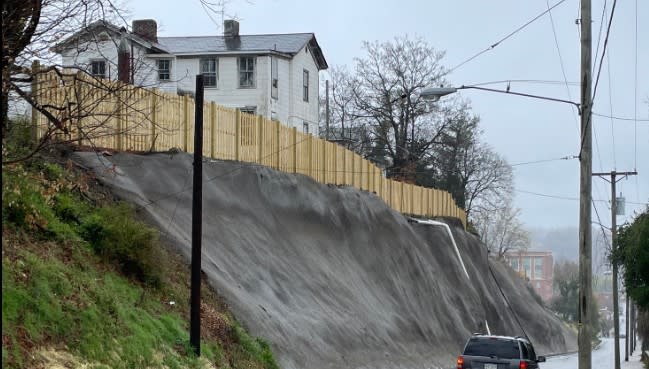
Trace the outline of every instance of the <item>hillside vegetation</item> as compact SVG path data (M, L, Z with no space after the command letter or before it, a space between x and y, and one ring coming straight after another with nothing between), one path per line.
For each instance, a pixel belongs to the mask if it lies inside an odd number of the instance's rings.
M37 158L25 163L2 167L2 368L46 367L147 368L278 368L267 342L252 337L238 324L222 301L204 285L202 308L202 358L194 357L188 345L189 267L181 256L166 248L158 239L159 232L137 219L136 211L129 205L116 201L88 174L75 168L71 162L61 165Z

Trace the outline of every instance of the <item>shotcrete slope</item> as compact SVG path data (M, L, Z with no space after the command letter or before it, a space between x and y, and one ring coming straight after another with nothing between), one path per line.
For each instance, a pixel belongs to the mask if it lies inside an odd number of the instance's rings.
M494 334L523 334L490 274L483 244L450 221L470 279L464 273L446 231L442 227L416 224L389 208L375 195L350 188L322 185L304 176L282 173L267 168L231 162L204 162L203 209L203 252L202 267L211 284L229 303L233 312L252 333L269 340L282 368L410 368L449 367L471 332L486 332L485 320ZM189 257L191 246L191 156L186 154L119 155L104 157L91 153L75 153L74 160L94 169L98 177L122 197L141 206L144 212L185 255ZM560 352L574 349L575 339L552 314L536 303L520 280L500 264L492 263L492 267L525 329L541 353Z

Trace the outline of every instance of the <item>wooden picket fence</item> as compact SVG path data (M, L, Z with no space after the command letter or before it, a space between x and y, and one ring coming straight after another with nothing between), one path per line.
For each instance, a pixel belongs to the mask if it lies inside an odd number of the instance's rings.
M279 122L248 114L207 101L204 105L203 155L211 158L261 164L281 171L306 175L321 183L350 186L375 193L395 210L405 214L426 217L451 217L460 219L466 227L466 214L446 191L418 186L386 178L381 169L358 154L331 142L300 132L294 127L287 127ZM41 105L47 104L60 109L48 110L60 118L67 116L79 119L69 119L67 126L69 132L64 138L78 144L124 151L165 151L176 148L189 153L193 153L194 115L195 102L190 96L179 96L154 89L146 89L111 81L98 81L79 74L59 74L50 72L40 74L32 90ZM42 137L50 126L45 115L34 113L35 136Z

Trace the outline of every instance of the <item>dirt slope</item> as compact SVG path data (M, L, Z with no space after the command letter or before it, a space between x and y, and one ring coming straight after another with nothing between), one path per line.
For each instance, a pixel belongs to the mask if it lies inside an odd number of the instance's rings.
M321 185L304 176L286 174L266 168L231 162L204 162L203 225L203 269L215 289L228 300L233 312L252 333L269 340L282 368L423 368L450 367L469 334L476 331L485 332L485 320L494 334L522 334L489 272L485 250L478 240L455 225L451 226L470 278L464 274L448 236L442 227L410 223L405 217L389 208L375 195L349 188ZM74 160L95 170L99 178L121 196L139 205L154 224L188 256L191 248L191 156L186 154L118 155L106 158L92 153L75 153ZM493 270L539 353L561 352L575 349L575 337L549 312L536 303L520 280L501 265L492 264Z

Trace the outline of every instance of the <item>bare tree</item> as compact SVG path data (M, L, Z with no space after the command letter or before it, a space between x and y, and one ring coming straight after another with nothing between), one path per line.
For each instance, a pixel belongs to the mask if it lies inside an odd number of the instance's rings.
M348 87L343 87L338 84L341 100L345 105L339 113L349 114L351 122L366 128L364 133L369 137L370 145L364 145L362 155L377 162L385 162L390 176L413 182L416 164L438 139L446 124L444 117L439 114L433 114L430 104L423 100L419 95L420 90L427 86L443 83L444 68L439 63L444 54L436 50L420 38L411 39L406 36L382 43L374 42L364 42L365 57L355 58L355 68L353 74L348 74L343 71L339 71L343 76L339 79Z
M459 100L444 109L447 123L439 138L439 142L432 146L429 157L418 168L418 182L424 185L443 189L452 194L458 206L463 207L470 218L474 211L492 211L502 205L502 199L510 196L512 191L513 175L511 166L489 146L481 141L481 131L479 127L479 118L471 114L470 104L466 101Z
M94 75L85 65L74 66L62 65L60 56L51 49L65 40L73 39L71 52L80 54L90 50L98 52L102 43L109 43L114 51L120 46L119 32L126 33L126 26L123 13L114 2L101 0L32 0L24 1L8 0L3 3L2 22L3 44L2 79L2 126L3 164L27 159L51 142L51 138L56 137L59 142L86 140L90 145L95 138L119 133L108 127L107 122L128 110L131 117L136 117L140 111L140 118L133 119L133 125L128 129L137 129L138 122L147 121L148 117L137 98L136 88ZM10 120L9 107L23 103L28 105L34 113L45 117L46 124L41 128L38 141L33 143L29 150L13 151L7 146L6 137L11 125L25 124L26 120ZM66 90L63 97L52 97L49 89ZM143 68L140 61L136 59L131 62L131 69ZM109 21L124 25L121 31ZM34 68L32 64L36 59L41 67ZM106 107L107 100L118 102ZM109 63L116 63L111 58L105 57ZM112 35L106 34L105 29L112 31Z
M474 214L473 222L479 234L481 239L487 247L490 253L501 260L508 251L517 250L524 250L530 247L530 237L528 232L519 218L520 214L520 209L513 207L512 199L508 198L504 201L503 206L494 211L488 212L481 212Z
M357 135L358 127L362 126L362 122L358 118L354 104L351 77L351 74L345 66L335 66L328 69L329 93L330 125L329 140L336 142L349 149L359 152L364 152L359 147L359 139ZM320 94L320 127L319 131L323 139L326 129L325 125L326 107L326 90L322 90ZM327 84L322 84L323 88Z

